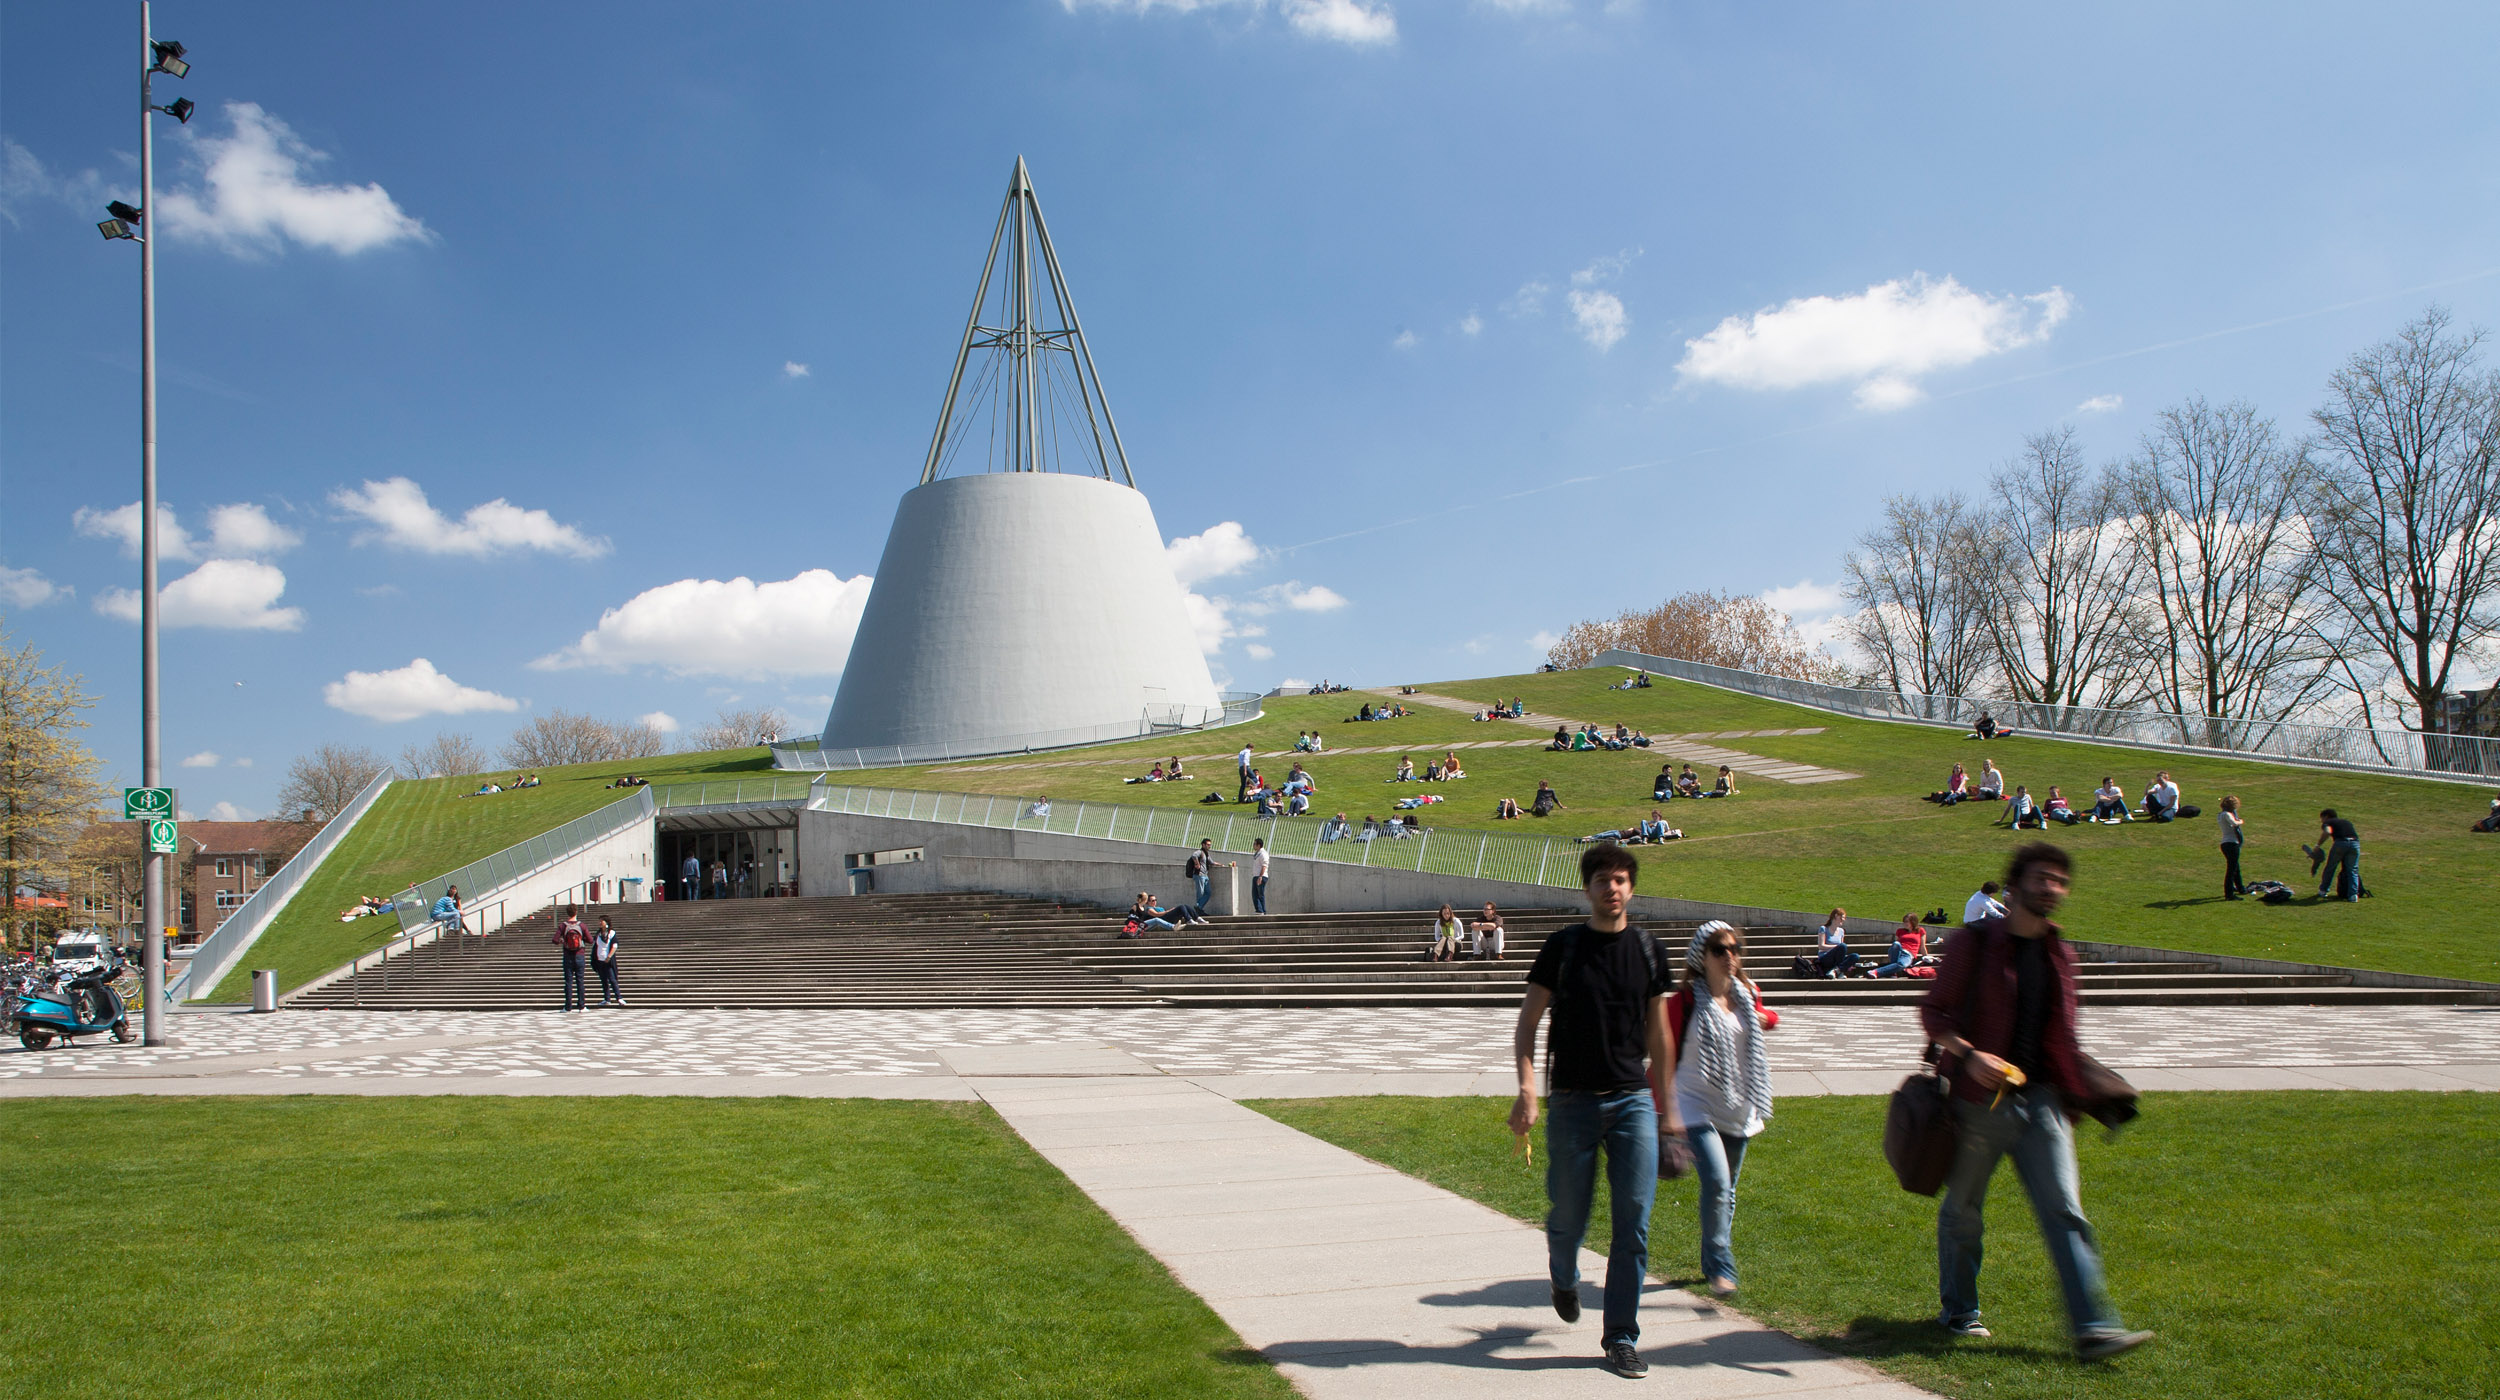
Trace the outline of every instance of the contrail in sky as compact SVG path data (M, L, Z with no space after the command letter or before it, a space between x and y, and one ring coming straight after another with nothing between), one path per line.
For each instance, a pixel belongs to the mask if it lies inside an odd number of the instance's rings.
M1856 420L1861 415L1853 413L1721 445L1697 449L1584 474L1276 548L1280 555L1409 526L1462 512L1528 498L1621 475L1740 450L1778 440L1816 432ZM2083 369L2291 323L2500 275L2500 266L2314 308L2264 320L2163 341L1937 395L1938 399L1957 398L2065 374Z

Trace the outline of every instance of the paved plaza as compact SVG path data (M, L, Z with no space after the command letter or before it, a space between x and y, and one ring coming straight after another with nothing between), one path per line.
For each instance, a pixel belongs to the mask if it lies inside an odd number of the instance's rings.
M98 1041L40 1052L0 1048L0 1096L67 1092L708 1093L967 1097L944 1056L964 1047L1008 1048L1082 1041L1113 1046L1164 1075L1191 1079L1237 1097L1387 1092L1509 1094L1512 1011L1502 1008L1185 1009L1155 1008L760 1011L637 1010L630 1007L581 1013L310 1011L271 1014L185 1013L169 1018L176 1045L155 1049ZM2087 1008L2085 1046L2147 1089L2306 1087L2500 1089L2500 1007ZM1780 1093L1885 1093L1915 1061L1921 1039L1907 1008L1811 1007L1788 1011L1771 1044Z

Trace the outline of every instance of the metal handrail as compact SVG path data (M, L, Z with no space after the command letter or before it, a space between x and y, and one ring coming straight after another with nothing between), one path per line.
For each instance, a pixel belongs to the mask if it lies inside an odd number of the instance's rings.
M1258 719L1263 713L1263 695L1228 691L1221 696L1223 708L1208 719L1203 707L1169 706L1147 707L1136 721L1044 731L960 742L861 748L826 749L815 746L820 735L771 745L776 768L803 771L836 771L903 766L1125 742L1167 734L1203 732Z
M336 980L342 971L351 983L351 996L361 1005L361 972L367 965L379 968L381 988L388 989L388 966L393 949L398 949L402 958L419 947L441 941L442 930L439 924L431 921L424 927L388 940L379 948L352 960L347 966L290 993L288 997L298 996ZM489 932L498 932L507 926L504 915L506 901L496 900L489 903L463 906L463 933L453 939L455 953L465 951L464 937L472 933L482 941ZM488 909L493 911L495 928L490 930L483 927Z
M271 875L206 938L196 945L184 971L165 989L167 1004L179 1002L195 985L211 992L255 941L394 780L389 769L378 772L358 794L277 871Z
M1844 687L1614 649L1598 653L1588 668L1630 668L1808 707L1867 718L1969 727L1984 710L2016 731L2193 753L2248 757L2307 766L2359 769L2452 780L2500 777L2500 738L2175 714L2149 710L2110 710L1962 696L1942 696Z
M1361 839L1359 829L1337 841L1322 839L1332 820L1309 817L1258 818L1241 812L1234 803L1214 810L1085 801L1049 804L1036 797L846 786L820 782L810 810L1110 839L1182 849L1210 837L1219 852L1247 854L1252 840L1266 838L1271 856L1576 889L1577 859L1552 860L1557 844L1569 852L1581 843L1572 839L1420 827L1410 836Z
M603 807L443 875L411 884L395 900L395 911L404 934L433 922L431 909L447 887L458 883L474 899L483 899L540 870L655 814L658 804L653 788L643 787Z

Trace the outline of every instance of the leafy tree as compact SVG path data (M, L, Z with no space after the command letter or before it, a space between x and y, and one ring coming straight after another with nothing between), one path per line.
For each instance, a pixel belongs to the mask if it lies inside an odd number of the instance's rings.
M63 890L71 848L96 814L105 792L95 779L101 763L73 733L88 726L82 714L94 701L83 689L82 679L42 665L41 654L31 646L16 647L0 632L0 942L11 948L32 944L38 924L59 916L37 919L33 906L20 903L21 888Z

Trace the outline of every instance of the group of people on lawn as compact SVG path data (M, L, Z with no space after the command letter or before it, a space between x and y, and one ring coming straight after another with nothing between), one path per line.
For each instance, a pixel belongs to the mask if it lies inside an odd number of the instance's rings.
M1577 731L1566 725L1558 725L1547 749L1552 752L1622 751L1631 748L1651 747L1652 740L1641 731L1616 723L1610 732L1590 723L1584 723Z

